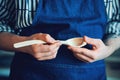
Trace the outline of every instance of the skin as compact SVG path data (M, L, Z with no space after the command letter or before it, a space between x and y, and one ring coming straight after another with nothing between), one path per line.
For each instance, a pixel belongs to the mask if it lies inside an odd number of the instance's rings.
M68 49L69 49L74 52L73 53L73 54L76 58L85 62L91 62L89 63L93 62L103 59L104 59L111 55L112 53L113 55L113 52L119 48L120 48L120 41L119 43L120 37L114 38L113 38L106 40L106 44L104 44L102 40L98 39L88 38L90 37L84 36L85 43L86 41L87 43L92 45L93 47L93 49L91 50L84 48L80 48L69 46ZM118 43L115 43L116 42Z
M10 33L6 32L2 32L1 34L0 32L0 49L12 51L16 51L25 52L27 54L29 54L36 58L38 60L48 60L56 58L58 50L61 45L61 43L52 38L49 34L44 34L40 33L34 34L30 36L26 37L28 36L20 36ZM91 44L93 47L93 49L91 50L84 48L80 48L69 46L68 45L68 49L72 51L74 56L78 59L83 61L86 62L95 62L95 61L103 59L108 57L109 56L116 50L120 47L120 41L119 43L120 37L114 38L113 38L106 40L106 44L104 44L102 40L98 39L88 38L90 37L84 36L84 40L87 44ZM44 41L48 43L49 44L37 44L25 47L15 49L13 46L14 43L23 41L28 40L32 40L35 39L42 40ZM115 43L116 42L118 43ZM3 44L4 43L6 44Z
M58 50L61 44L59 44L61 43L55 40L48 34L44 34L40 33L32 35L28 37L24 36L20 36L13 34L5 32L1 32L3 33L0 33L0 37L3 37L1 38L0 39L0 48L4 50L14 51L18 51L26 53L31 55L37 59L38 60L47 60L54 59L56 57L57 53ZM17 42L19 42L27 40L34 40L32 39L36 39L40 40L39 39L44 41L48 43L49 44L42 45L44 44L37 44L29 46L16 49L13 47L13 44ZM6 43L7 44L2 44L2 43Z

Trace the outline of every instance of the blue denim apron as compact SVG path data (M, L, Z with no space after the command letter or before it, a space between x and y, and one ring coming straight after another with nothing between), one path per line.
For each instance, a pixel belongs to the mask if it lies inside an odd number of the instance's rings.
M64 40L75 37L82 37L85 35L89 36L89 37L102 39L104 34L106 22L106 16L105 11L104 4L103 0L39 0L39 4L34 18L33 23L30 27L24 28L20 35L27 36L29 36L36 33L45 33L49 34L54 38L57 40ZM106 80L105 66L103 60L97 61L93 63L86 63L79 60L74 57L71 51L67 49L67 47L63 45L64 46L61 46L59 50L56 58L51 60L41 61L36 60L34 57L28 54L19 52L16 52L15 56L12 63L11 68L10 79L13 80ZM89 45L85 47L91 49Z

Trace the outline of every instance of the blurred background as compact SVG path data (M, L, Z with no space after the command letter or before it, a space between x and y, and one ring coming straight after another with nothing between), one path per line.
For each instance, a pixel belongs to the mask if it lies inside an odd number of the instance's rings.
M106 64L107 79L108 80L120 80L120 49L117 51L111 56L105 60ZM11 62L14 55L14 53L12 52L4 51L0 50L0 80L8 80L9 73L10 71L9 72Z

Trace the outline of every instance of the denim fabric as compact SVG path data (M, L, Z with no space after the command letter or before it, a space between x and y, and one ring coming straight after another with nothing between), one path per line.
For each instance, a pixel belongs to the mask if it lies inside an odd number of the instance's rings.
M17 53L20 55L15 55L14 61L14 65L10 66L12 67L11 74L10 76L11 80L106 80L106 76L105 67L103 64L103 62L99 63L95 62L96 63L84 63L86 64L81 63L81 65L76 64L76 65L65 64L49 63L42 61L38 61L31 56L27 56L26 52L25 54L24 52L23 55L21 53ZM92 65L94 66L89 66Z
M106 21L106 17L103 0L39 0L39 5L35 16L33 20L33 24L30 27L24 28L20 35L27 36L29 36L36 33L45 33L49 34L54 38L58 40L64 40L75 37L81 37L85 35L89 36L90 37L102 39L102 38L104 34ZM56 58L51 60L41 61L36 60L34 57L28 54L19 52L16 52L13 62L11 66L11 72L10 76L11 80L105 80L106 78L105 67L104 62L103 60L97 61L93 63L86 63L79 60L74 57L71 51L67 49L67 47L63 45L59 50ZM91 49L92 48L88 45L84 47Z

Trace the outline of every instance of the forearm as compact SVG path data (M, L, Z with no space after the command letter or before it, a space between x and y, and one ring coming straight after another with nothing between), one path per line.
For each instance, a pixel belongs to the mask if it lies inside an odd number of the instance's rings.
M120 36L113 36L115 37L110 37L105 39L105 44L110 47L111 50L112 48L112 52L113 52L119 49L120 47Z
M19 49L15 49L13 46L14 43L26 40L26 37L22 36L19 36L11 33L5 32L1 32L0 35L0 49L4 50L15 51Z

